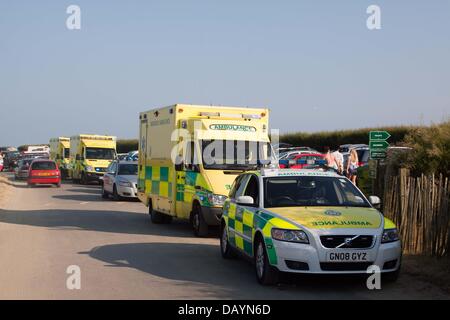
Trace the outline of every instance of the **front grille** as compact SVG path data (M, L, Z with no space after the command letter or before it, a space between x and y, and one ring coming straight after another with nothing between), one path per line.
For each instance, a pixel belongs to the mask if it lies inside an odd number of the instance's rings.
M107 170L107 168L103 168L97 167L95 169L96 172L106 172Z
M359 249L370 248L373 243L373 236L361 235L356 238L355 239L355 235L329 235L325 236L321 236L320 239L323 246L327 248L355 248ZM346 239L348 242L348 239L354 239L347 243L346 244Z
M328 263L320 263L320 266L323 271L366 271L368 267L372 265L374 263L372 262L350 262L334 263L330 263L326 262Z

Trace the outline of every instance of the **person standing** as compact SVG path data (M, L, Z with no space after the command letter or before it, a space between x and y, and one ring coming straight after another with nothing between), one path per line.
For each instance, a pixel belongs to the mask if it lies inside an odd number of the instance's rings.
M357 175L358 164L359 160L358 159L358 155L355 149L351 149L348 162L347 163L347 168L348 178L352 181L354 185L356 185Z
M334 156L331 152L329 147L325 147L324 150L325 150L325 154L324 158L327 162L327 166L331 168L333 168L337 170L338 168L336 160Z
M340 175L342 175L344 170L344 158L342 154L343 153L340 153L338 149L331 154L334 156L337 166L337 170Z

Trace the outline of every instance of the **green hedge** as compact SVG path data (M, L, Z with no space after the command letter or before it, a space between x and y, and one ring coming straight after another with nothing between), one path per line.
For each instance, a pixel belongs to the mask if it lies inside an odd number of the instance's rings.
M327 131L312 133L299 132L295 133L288 133L280 136L280 142L288 143L297 146L306 146L314 148L322 152L324 146L328 146L333 149L337 149L338 145L349 144L368 144L369 140L369 131L388 131L391 135L388 141L391 145L398 144L403 141L406 135L418 127L411 126L399 126L395 127L366 128L353 130Z
M121 140L117 140L117 152L120 153L129 153L127 152L138 150L138 140L136 139L123 139Z

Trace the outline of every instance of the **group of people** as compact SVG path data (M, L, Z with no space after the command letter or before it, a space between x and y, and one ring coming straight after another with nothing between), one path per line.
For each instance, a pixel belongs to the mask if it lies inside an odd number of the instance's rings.
M347 163L344 163L344 157L342 153L337 150L333 152L331 150L329 147L325 147L325 159L327 162L327 166L332 168L336 170L340 175L346 175L356 186L358 164L359 162L358 155L355 149L350 149L349 157Z

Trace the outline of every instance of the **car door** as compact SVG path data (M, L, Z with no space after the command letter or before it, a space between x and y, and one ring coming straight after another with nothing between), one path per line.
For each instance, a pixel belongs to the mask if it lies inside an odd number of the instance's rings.
M246 174L238 181L235 187L234 193L231 194L230 203L230 207L228 213L228 231L230 244L244 253L251 256L252 254L252 246L253 213L248 208L248 206L242 205L237 203L237 199L241 196L244 196L249 182L254 175L252 174Z
M105 191L110 192L110 193L113 192L113 187L115 176L117 169L117 163L115 162L113 162L109 167L106 173L103 178L104 187Z

